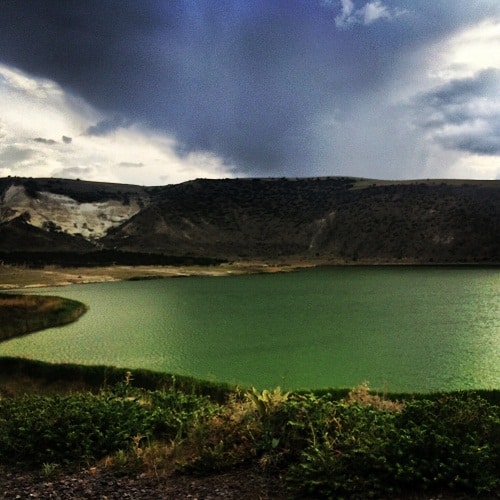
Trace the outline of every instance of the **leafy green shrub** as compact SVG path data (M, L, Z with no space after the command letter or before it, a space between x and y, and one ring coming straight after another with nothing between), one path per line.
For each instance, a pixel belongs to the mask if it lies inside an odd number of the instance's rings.
M148 409L148 425L152 434L156 438L165 439L184 438L193 426L213 414L216 410L217 406L212 403L208 397L191 394L185 394L181 392L167 391L152 391L150 392L145 392L143 403Z
M263 416L274 412L285 402L286 402L290 394L289 392L283 393L279 387L275 388L272 392L266 389L260 392L253 386L246 394L249 399L258 413Z
M307 446L303 448L297 464L291 466L288 473L288 485L304 493L326 497L346 495L350 497L358 495L366 497L378 494L387 480L386 458L392 437L394 419L396 418L394 412L385 411L358 404L348 404L336 402L330 405L331 414L322 421L312 423L314 432Z
M82 393L65 396L48 397L35 395L13 398L0 399L0 457L3 462L39 465L46 463L72 463L97 459L120 450L125 450L138 445L138 440L147 438L168 439L185 436L193 422L205 413L210 413L212 405L209 398L170 391L145 391L131 387L128 380L98 394Z
M371 394L366 386L361 386L347 394L337 392L314 394L268 391L232 392L224 402L216 402L208 396L194 394L194 385L188 385L189 393L175 389L176 380L171 380L167 390L147 390L133 386L132 374L128 373L124 381L95 393L81 393L56 397L29 396L0 399L0 463L37 465L47 477L54 474L63 466L108 457L123 473L148 468L155 471L159 464L176 470L208 474L251 461L257 463L270 473L285 477L291 496L364 498L419 493L446 492L475 495L499 493L498 467L500 462L500 409L497 403L499 392L435 394L397 397L404 402L390 401L379 395Z
M0 455L5 462L17 463L40 464L52 462L63 463L86 461L102 457L118 449L129 447L134 436L149 434L147 415L145 408L133 400L117 398L111 394L105 395L79 394L65 397L53 397L29 396L18 398L0 400Z
M479 397L461 397L457 395L450 395L433 402L421 401L409 404L401 414L398 421L398 457L395 481L407 487L415 487L421 484L434 488L446 488L475 493L487 492L499 485L498 468L500 461L500 415L499 408L490 404Z
M262 421L263 431L263 437L259 448L264 452L280 453L282 459L288 462L296 458L298 453L312 440L317 429L317 425L321 425L327 418L332 403L329 400L327 395L319 398L312 394L304 396L296 395L289 396L287 401L278 407L271 413L265 416Z
M315 431L302 451L298 462L289 468L287 478L289 487L296 492L324 497L346 496L354 498L378 497L411 490L454 490L478 494L492 491L498 487L498 466L500 454L499 439L500 414L498 408L477 397L464 398L454 395L432 401L426 400L410 402L399 412L375 409L372 405L333 403L329 420L313 422Z

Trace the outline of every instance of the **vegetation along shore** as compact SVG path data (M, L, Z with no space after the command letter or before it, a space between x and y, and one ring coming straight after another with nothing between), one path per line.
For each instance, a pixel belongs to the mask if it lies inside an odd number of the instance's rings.
M414 394L385 395L373 393L363 384L352 390L333 390L285 393L279 389L260 391L139 370L132 373L123 369L50 364L4 357L1 361L2 396L0 400L0 467L5 477L17 473L29 476L30 492L66 496L68 478L79 478L97 497L111 485L120 485L122 496L131 487L135 498L170 498L174 491L179 499L198 494L200 498L390 498L430 498L438 494L445 498L492 498L499 493L498 465L499 459L500 391L473 391L422 395ZM0 481L4 498L14 498L24 488L17 483ZM25 382L23 395L14 381L24 378ZM29 378L34 382L27 392ZM202 488L211 483L211 491Z
M87 311L86 306L80 302L64 298L51 296L17 295L4 293L0 295L0 341L28 333L47 328L66 324L76 320Z

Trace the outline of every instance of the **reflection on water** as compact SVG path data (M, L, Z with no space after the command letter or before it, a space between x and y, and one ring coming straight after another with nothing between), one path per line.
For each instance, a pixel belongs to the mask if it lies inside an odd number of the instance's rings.
M138 367L248 385L291 388L350 387L367 380L372 387L394 391L423 391L476 388L500 388L500 271L492 268L473 268L350 267L317 269L276 275L174 279L83 285L37 291L33 293L59 294L90 305L90 311L74 324L41 332L0 344L0 355L21 356L49 361Z

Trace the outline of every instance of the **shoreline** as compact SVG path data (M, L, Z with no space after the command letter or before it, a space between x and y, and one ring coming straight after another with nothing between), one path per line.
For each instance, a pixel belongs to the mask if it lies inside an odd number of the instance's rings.
M203 276L215 277L220 276L236 276L256 274L272 274L319 267L395 266L400 267L412 266L423 267L487 267L500 268L500 263L424 263L408 259L394 261L366 260L350 261L334 259L288 260L284 259L279 262L255 261L238 261L210 266L151 266L147 265L131 266L122 265L83 267L66 267L51 265L40 269L4 264L0 264L0 291L19 290L26 290L47 287L61 287L76 284L103 283L112 282Z
M19 294L0 294L0 343L22 336L31 334L45 329L63 326L76 321L88 311L88 306L78 301L50 295L38 296Z
M229 264L222 264L215 266L149 266L145 265L133 266L127 266L77 267L67 268L59 266L49 266L39 269L10 265L0 265L0 291L19 290L26 290L47 287L62 287L67 285L97 283L188 277L195 276L232 276L284 272L288 272L302 268L317 267L310 263L281 264L277 265L261 262L237 262Z

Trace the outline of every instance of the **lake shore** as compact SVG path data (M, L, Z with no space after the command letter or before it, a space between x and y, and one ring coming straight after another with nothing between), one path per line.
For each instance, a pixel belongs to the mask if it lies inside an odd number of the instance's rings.
M109 282L131 280L141 280L196 276L222 276L286 272L302 268L315 267L318 263L304 262L292 262L284 264L273 264L262 262L237 262L213 266L128 266L74 267L68 268L56 266L47 266L41 269L36 269L20 266L0 265L0 290L11 290L93 283Z
M274 262L264 261L238 261L216 265L204 266L200 265L182 266L150 266L146 265L132 266L119 265L109 266L77 267L46 266L39 269L35 269L25 266L17 266L0 263L0 290L12 290L94 283L134 280L141 280L198 276L222 276L277 273L322 266L414 266L444 265L449 266L470 265L475 266L488 265L479 263L452 263L434 264L418 262L413 259L403 259L382 261L378 260L361 260L356 261L340 259L317 259L305 260L289 258Z
M87 306L80 302L53 296L41 296L21 294L0 294L0 342L16 337L41 330L58 326L62 326L75 321L87 311Z

